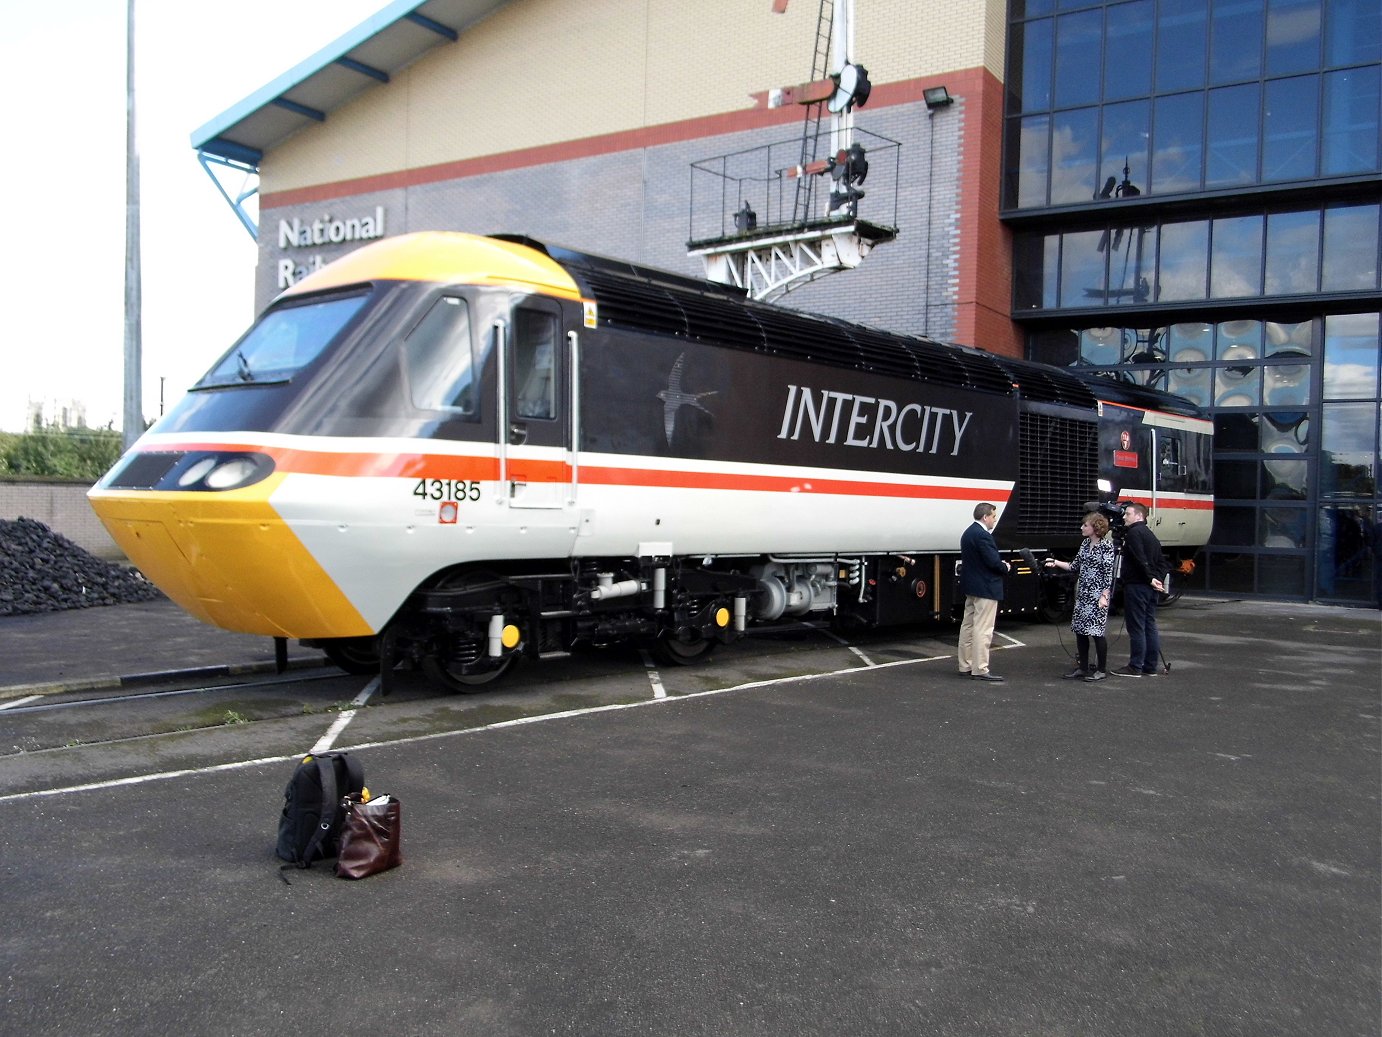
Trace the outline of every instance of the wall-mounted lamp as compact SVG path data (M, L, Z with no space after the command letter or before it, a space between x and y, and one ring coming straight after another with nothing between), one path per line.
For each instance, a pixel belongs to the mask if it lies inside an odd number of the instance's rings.
M938 86L924 89L923 96L927 108L931 111L951 105L955 99L949 95L946 86Z

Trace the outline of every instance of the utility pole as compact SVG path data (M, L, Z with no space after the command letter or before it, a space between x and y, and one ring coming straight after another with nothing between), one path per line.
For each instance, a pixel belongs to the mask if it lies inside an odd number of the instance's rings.
M125 278L124 324L123 443L127 450L144 432L144 419L142 411L141 326L140 196L135 97L135 0L127 0L127 108Z

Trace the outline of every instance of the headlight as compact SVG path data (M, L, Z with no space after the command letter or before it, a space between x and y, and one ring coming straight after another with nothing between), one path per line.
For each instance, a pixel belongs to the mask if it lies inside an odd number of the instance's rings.
M215 466L205 477L204 484L210 490L226 490L240 487L256 480L260 468L252 458L238 457Z

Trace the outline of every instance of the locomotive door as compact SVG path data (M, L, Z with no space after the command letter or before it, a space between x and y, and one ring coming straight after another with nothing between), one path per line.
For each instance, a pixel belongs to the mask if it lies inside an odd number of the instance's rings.
M572 504L573 491L567 360L563 348L562 310L555 304L536 299L527 299L513 308L506 331L501 363L501 386L500 459L502 491L510 508L554 511L553 524L567 530L569 523L561 511ZM547 525L535 515L532 520Z

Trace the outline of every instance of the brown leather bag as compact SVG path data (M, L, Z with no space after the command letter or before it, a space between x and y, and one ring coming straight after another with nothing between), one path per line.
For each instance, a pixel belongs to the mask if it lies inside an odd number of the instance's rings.
M357 793L343 799L345 815L341 830L339 851L335 868L336 877L357 879L396 867L403 862L401 851L401 804L393 796L381 796L364 803Z

